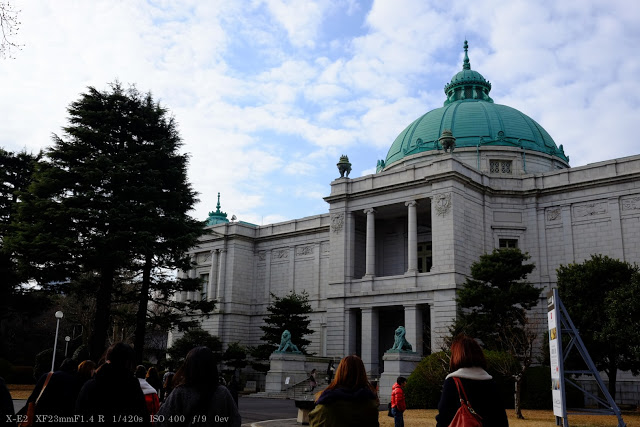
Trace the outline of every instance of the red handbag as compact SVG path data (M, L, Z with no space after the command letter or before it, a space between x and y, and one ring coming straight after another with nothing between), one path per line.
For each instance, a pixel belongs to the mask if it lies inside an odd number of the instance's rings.
M474 411L469 402L465 391L459 378L453 377L455 383L458 391L460 402L460 407L456 413L449 426L452 427L483 427L482 418Z

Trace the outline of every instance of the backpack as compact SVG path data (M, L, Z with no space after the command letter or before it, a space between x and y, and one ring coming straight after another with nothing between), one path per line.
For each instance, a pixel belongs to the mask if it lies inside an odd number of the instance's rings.
M449 426L452 427L483 427L482 418L474 411L469 402L465 391L459 378L453 377L455 383L457 388L460 401L460 407L456 413Z

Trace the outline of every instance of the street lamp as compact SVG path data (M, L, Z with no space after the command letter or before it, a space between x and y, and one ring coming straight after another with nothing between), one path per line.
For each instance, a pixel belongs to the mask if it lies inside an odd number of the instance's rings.
M60 319L63 318L63 313L62 311L58 311L54 314L57 320L56 327L56 331L54 344L52 362L51 372L53 372L54 371L57 343Z
M65 343L66 341L65 348L65 358L67 357L68 347L69 342L71 338L67 335L66 337L65 335Z

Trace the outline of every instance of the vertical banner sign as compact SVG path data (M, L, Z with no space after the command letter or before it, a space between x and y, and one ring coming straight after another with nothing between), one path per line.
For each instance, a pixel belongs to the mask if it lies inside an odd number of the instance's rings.
M561 322L559 316L560 312L557 301L557 289L553 289L548 296L548 316L549 338L550 363L551 369L552 394L553 412L556 417L562 418L566 418L566 405L564 393L564 381L562 347L561 332Z

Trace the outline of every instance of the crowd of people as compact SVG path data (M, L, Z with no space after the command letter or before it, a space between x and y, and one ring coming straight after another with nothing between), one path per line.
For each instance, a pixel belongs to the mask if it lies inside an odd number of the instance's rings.
M215 354L208 347L196 347L189 352L177 373L168 368L161 379L156 367L135 366L133 348L126 343L116 343L107 350L100 365L88 360L79 364L71 359L65 359L58 370L42 375L23 409L14 417L12 402L4 382L0 377L0 414L4 420L23 420L30 403L35 403L37 421L68 425L112 425L129 424L151 426L241 426L241 418L238 411L237 384L235 376L230 386L223 385L217 369ZM450 371L444 382L436 419L437 427L449 426L456 418L463 401L472 406L480 425L500 427L508 426L506 413L500 400L496 384L486 370L486 361L480 345L471 337L461 336L454 340L451 348ZM328 386L315 394L315 408L308 414L311 427L379 426L380 401L376 389L368 379L363 361L355 354L343 358L336 369L331 361L327 369ZM389 416L393 417L395 427L403 427L406 405L404 388L408 380L400 375L392 388ZM314 389L317 384L314 369L310 377Z

